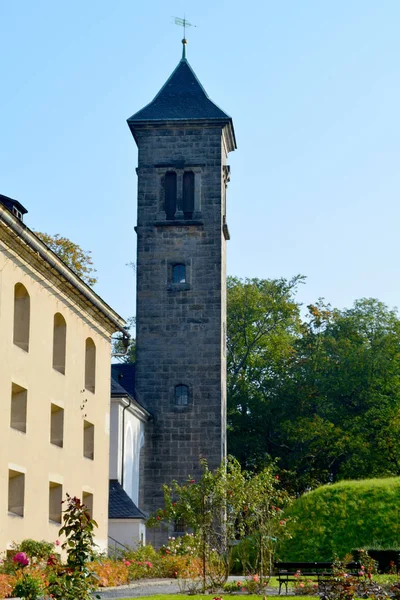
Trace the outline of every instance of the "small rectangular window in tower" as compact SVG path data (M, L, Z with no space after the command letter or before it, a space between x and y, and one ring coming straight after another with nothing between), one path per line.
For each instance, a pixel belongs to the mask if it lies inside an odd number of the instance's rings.
M25 479L25 474L18 471L12 470L8 470L8 511L10 514L17 515L23 517L24 515L24 501Z
M172 267L172 283L175 284L181 284L186 283L186 266L183 264L177 264Z
M183 175L183 210L185 219L192 219L193 215L194 208L195 188L195 177L193 171L185 171Z
M83 453L84 457L93 460L94 458L94 425L89 422L85 420L84 422L83 439Z
M62 519L62 485L58 483L53 482L49 482L49 520L56 523L61 523Z
M184 385L177 385L175 388L175 402L177 406L187 406L189 401L189 393L188 386Z
M82 500L83 504L85 504L90 514L91 518L93 518L93 493L83 492L82 496Z
M50 441L52 444L62 448L63 446L63 438L64 416L64 409L54 404L51 404L51 420L50 437Z
M177 177L176 172L170 171L165 174L165 206L166 218L169 220L173 220L175 215L177 202Z
M186 533L186 526L185 522L183 518L179 518L181 519L177 519L174 523L174 533L178 534L182 534Z
M20 431L26 433L27 427L27 390L16 384L12 382L11 401L11 412L10 425L12 428Z

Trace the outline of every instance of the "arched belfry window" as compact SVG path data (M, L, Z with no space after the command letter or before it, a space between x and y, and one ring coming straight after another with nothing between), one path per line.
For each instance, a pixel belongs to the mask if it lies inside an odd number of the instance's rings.
M183 175L183 210L185 219L191 219L193 215L194 207L195 183L195 179L193 171L185 171Z
M28 292L23 284L17 283L14 289L14 312L13 335L13 343L28 353L29 350L30 320L30 297Z
M65 374L66 356L66 322L64 318L59 312L54 315L53 340L53 368L63 374Z
M187 385L184 385L180 384L182 385L177 385L175 388L175 404L178 406L187 406L189 402L189 389Z
M96 366L96 346L91 338L87 338L85 348L85 389L95 393Z
M172 283L175 284L181 284L186 283L186 266L183 264L177 264L172 266Z
M165 174L165 210L167 219L174 219L177 203L177 176L175 172L170 171Z

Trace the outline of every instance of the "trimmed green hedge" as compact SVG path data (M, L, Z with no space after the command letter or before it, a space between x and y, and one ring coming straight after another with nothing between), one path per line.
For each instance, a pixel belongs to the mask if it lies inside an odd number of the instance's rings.
M293 539L284 540L279 550L279 560L294 561L327 561L338 555L341 559L354 548L363 548L386 549L400 548L400 477L393 478L350 481L343 481L336 484L323 486L300 497L286 513L296 518L296 522L288 524Z

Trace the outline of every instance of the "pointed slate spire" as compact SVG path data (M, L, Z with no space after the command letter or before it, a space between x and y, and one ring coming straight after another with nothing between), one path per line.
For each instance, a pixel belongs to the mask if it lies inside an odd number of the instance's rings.
M231 125L234 138L232 119L209 98L186 58L185 45L186 40L183 40L183 54L182 58L169 78L153 100L146 106L130 117L127 121L133 135L134 135L135 126L150 123L169 121L206 120L216 121Z

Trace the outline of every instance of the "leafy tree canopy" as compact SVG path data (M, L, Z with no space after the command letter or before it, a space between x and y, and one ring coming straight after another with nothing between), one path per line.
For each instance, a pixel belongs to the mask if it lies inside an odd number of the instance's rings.
M86 251L69 239L58 234L52 236L46 233L40 232L34 232L61 260L88 285L92 286L98 281L95 276L96 270L93 266L91 251Z
M302 322L293 296L300 279L288 281L231 280L228 289L228 438L230 452L244 465L257 469L277 458L281 468L286 471L286 482L297 494L321 484L349 478L356 479L400 475L400 323L397 313L375 299L359 299L350 310L336 310L320 301L308 307L308 315Z

